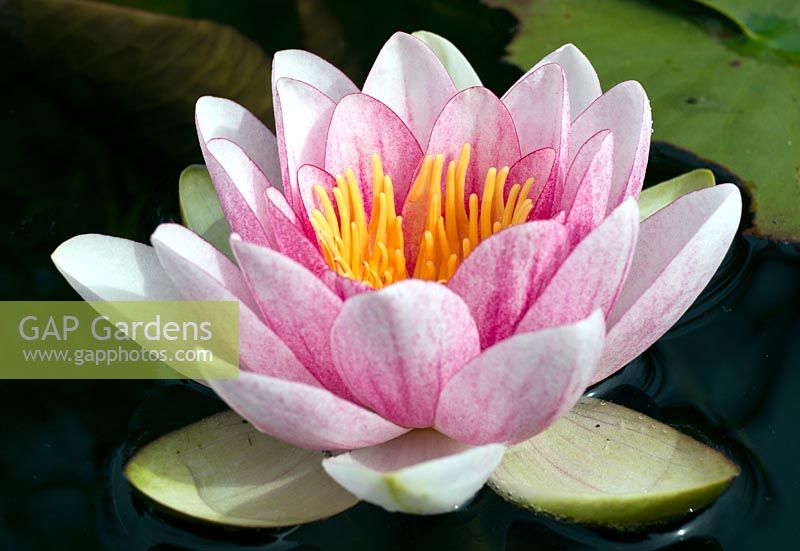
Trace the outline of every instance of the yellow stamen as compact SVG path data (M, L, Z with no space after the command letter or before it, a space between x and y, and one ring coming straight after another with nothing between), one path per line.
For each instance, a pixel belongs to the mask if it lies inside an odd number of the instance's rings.
M461 262L484 240L508 227L526 222L533 208L534 199L529 196L533 186L533 179L512 185L505 199L506 182L509 172L509 167L491 168L487 171L482 192L466 195L466 182L471 150L469 144L464 144L457 159L446 162L443 154L425 157L405 200L405 211L412 214L417 226L411 229L420 239L413 277L434 281L445 281L452 277ZM319 185L313 187L320 206L310 215L310 222L317 236L322 255L328 265L339 274L360 281L375 289L408 278L403 218L397 215L392 179L384 170L380 157L376 153L372 158L372 193L371 210L368 223L360 184L350 169L336 176L336 184L329 193Z

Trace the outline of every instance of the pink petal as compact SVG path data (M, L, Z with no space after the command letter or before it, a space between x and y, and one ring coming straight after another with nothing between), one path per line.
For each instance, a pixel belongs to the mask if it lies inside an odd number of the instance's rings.
M567 255L567 232L561 224L550 220L531 222L503 230L479 245L464 261L446 286L464 300L478 328L482 350L512 334L522 316L541 292Z
M298 188L297 172L300 166L307 163L323 165L325 157L325 145L328 131L335 106L334 101L313 86L304 82L283 77L275 84L275 97L280 102L275 111L278 131L278 143L282 167L286 184L287 194L294 209L300 210L300 196Z
M516 335L491 347L471 362L448 383L441 395L436 415L436 429L457 440L474 444L497 442L515 443L530 438L543 430L577 402L588 384L602 350L605 331L602 313L596 310L592 315L576 324Z
M312 212L316 209L322 210L313 188L318 185L324 189L328 195L332 205L336 205L332 190L336 185L336 181L333 175L322 169L317 166L311 165L302 165L297 173L299 194L301 199L306 218L310 219Z
M265 194L271 187L259 169L238 145L226 139L216 138L206 144L207 151L206 159L211 177L216 189L221 205L232 231L242 236L245 240L256 243L273 245L274 241L268 222Z
M348 450L378 444L396 437L409 430L393 424L370 411L339 397L327 390L305 384L247 372L242 372L237 380L214 380L209 382L212 387L233 410L248 420L259 430L299 447L318 450Z
M573 246L579 242L605 219L611 182L613 165L613 135L608 131L601 131L584 144L573 162L567 175L564 195L561 199L561 208L568 212L566 223Z
M410 279L396 283L380 291L361 294L346 301L330 335L334 360L346 385L358 401L393 422L410 427L430 427L433 421L437 398L442 387L462 366L479 352L477 329L465 303L441 284Z
M336 106L328 133L325 157L325 170L332 174L344 174L348 167L355 172L356 180L360 182L365 206L372 203L372 154L377 153L381 158L385 174L391 175L394 188L395 202L399 211L404 201L416 169L422 157L422 150L411 132L392 110L374 98L363 94L353 94L346 97Z
M192 300L239 301L240 323L239 333L240 361L247 370L318 386L318 382L302 365L286 346L261 320L255 312L256 306L239 269L225 256L204 240L186 228L175 224L161 224L150 238L160 261L170 278L181 291L186 299Z
M223 138L235 143L256 166L271 185L281 188L281 174L276 139L269 129L245 108L228 99L205 96L196 101L195 116L196 124L201 147L205 156L205 144L216 138Z
M614 307L608 316L608 334L606 348L593 381L601 380L613 373L646 349L670 328L690 306L710 280L724 257L737 230L741 214L741 196L734 184L722 184L685 195L642 222L638 242L629 275Z
M524 184L528 178L534 178L534 184L529 195L534 201L534 208L529 218L533 220L552 217L553 202L555 194L555 189L558 181L557 174L557 166L555 165L556 153L552 148L544 148L532 152L523 157L511 167L508 174L505 194L507 199L508 192L513 184L517 183Z
M582 52L572 44L566 44L545 57L533 68L535 69L550 63L555 63L561 66L566 76L568 85L571 117L574 121L589 105L601 95L601 89L598 77L590 62Z
M232 239L232 248L252 292L268 325L286 344L305 367L328 389L341 396L349 396L333 362L330 343L330 331L342 305L341 299L304 267L275 251Z
M652 125L649 101L641 85L634 81L627 81L617 85L605 93L587 108L574 122L571 129L570 144L570 159L574 159L577 153L588 140L601 130L610 130L614 136L614 167L607 212L609 212L630 196L637 198L641 189L648 157Z
M454 84L441 62L434 52L419 39L407 34L397 32L385 43L373 65L363 87L363 93L371 96L392 109L412 132L420 144L427 144L435 120L445 105L457 92Z
M596 229L578 244L553 277L546 288L526 313L516 329L516 333L525 333L576 322L599 308L605 315L610 311L626 278L636 244L638 232L638 207L632 198L619 207Z
M520 157L519 141L512 117L505 105L488 89L481 87L473 87L460 92L451 99L444 108L435 123L426 152L431 155L442 154L449 160L456 160L462 147L466 143L471 144L471 158L466 180L465 191L467 198L471 192L481 193L486 173L490 167L500 168L513 165Z

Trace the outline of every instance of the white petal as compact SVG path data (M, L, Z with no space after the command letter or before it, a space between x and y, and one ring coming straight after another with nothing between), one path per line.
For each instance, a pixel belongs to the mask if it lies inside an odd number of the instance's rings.
M482 84L477 74L469 62L460 50L450 41L434 33L427 31L417 31L411 34L426 44L435 53L442 63L459 91L474 86L481 86Z

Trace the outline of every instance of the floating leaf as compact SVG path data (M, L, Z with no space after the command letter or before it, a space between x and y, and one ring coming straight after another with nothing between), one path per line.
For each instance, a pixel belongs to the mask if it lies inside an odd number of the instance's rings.
M618 526L644 524L667 519L708 505L718 497L738 474L738 467L720 453L665 425L627 408L592 398L584 398L569 412L544 432L531 439L510 448L489 483L497 493L515 504L554 516L584 523Z
M697 169L642 190L638 202L640 213L640 219L643 220L687 193L714 186L715 182L713 173L707 169Z
M695 6L687 2L656 3L613 0L594 2L586 0L493 0L493 5L506 7L519 17L523 26L510 48L512 61L526 69L564 42L574 42L592 61L605 88L630 78L642 82L652 102L655 140L667 141L727 167L744 181L752 196L755 232L761 235L790 240L800 240L800 68L796 57L790 56L785 49L766 47L763 40L755 40L752 33L743 33L708 9L699 15L683 11ZM788 49L800 30L796 0L771 0L767 2L749 2L741 25L762 22L759 33L766 33L767 21L780 21L781 33L775 28L771 35ZM708 0L707 5L745 6L741 1Z
M235 413L229 411L212 416L155 440L138 451L125 467L125 475L134 487L161 505L190 517L219 524L246 527L279 527L305 523L334 515L353 506L358 501L329 478L322 468L323 454L294 447L259 432Z
M224 216L219 200L207 169L201 165L192 165L182 171L179 181L179 196L182 220L185 226L201 236L219 250L233 260L233 255L229 244L230 229L227 221Z

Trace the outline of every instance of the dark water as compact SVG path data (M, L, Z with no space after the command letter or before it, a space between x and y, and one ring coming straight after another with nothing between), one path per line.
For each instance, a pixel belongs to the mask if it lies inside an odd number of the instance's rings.
M156 549L440 550L605 549L791 549L800 541L800 432L797 427L800 408L800 248L740 236L711 285L679 323L650 350L612 378L589 392L639 410L722 450L742 467L742 475L714 506L668 525L625 534L564 524L513 507L485 489L464 512L427 518L390 514L364 503L332 519L284 531L227 531L172 518L136 496L121 474L121 466L137 445L223 408L220 402L193 384L179 382L105 381L0 382L0 549ZM143 127L130 126L114 95L88 78L59 72L0 35L0 67L15 85L2 88L0 210L0 298L38 300L75 297L49 263L49 254L58 243L77 233L95 231L145 240L158 222L177 218L177 174L184 165L199 161L190 119L170 147ZM500 92L519 72L498 62L515 24L506 13L455 0L451 2L411 2L386 8L386 18L368 19L377 8L355 8L348 2L327 2L332 17L345 22L334 53L351 61L350 72L357 80L386 37L395 29L427 28L461 38L465 49L490 87ZM305 44L294 2L215 3L186 1L162 3L171 12L226 21L257 40L268 51ZM647 181L656 182L703 163L658 143L653 149Z

